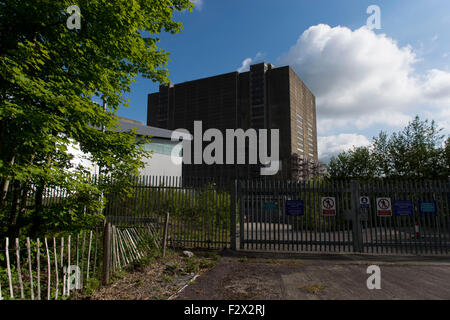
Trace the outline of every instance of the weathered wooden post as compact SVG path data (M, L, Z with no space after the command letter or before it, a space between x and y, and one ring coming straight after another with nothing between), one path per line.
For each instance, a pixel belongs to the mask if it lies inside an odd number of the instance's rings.
M110 277L110 270L111 264L110 266L111 258L111 223L109 222L107 223L106 223L104 227L103 248L103 284L106 285L109 283Z

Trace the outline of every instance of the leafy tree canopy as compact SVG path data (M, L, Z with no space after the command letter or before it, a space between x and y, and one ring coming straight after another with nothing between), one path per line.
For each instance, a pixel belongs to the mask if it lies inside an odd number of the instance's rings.
M0 173L1 189L0 208L4 202L10 181L21 181L23 190L27 183L38 183L42 186L50 184L69 184L77 190L84 168L71 168L67 149L71 142L78 142L81 149L103 168L103 173L119 178L135 173L142 164L140 157L146 154L133 133L119 133L112 130L118 123L115 113L121 104L128 105L125 96L137 75L164 83L168 81L168 53L158 47L158 35L163 32L176 33L182 29L181 23L173 21L174 11L192 10L193 4L187 0L77 0L76 4L80 10L81 29L68 29L67 22L74 13L66 11L74 1L60 0L34 0L26 1L8 0L0 2ZM94 103L101 100L105 105Z
M441 133L442 129L438 129L434 121L422 120L417 116L404 129L389 136L384 131L380 132L378 136L374 137L370 147L356 147L331 158L329 165L329 176L335 178L374 178L378 177L395 178L401 177L412 178L449 178L450 156L450 137L443 143L444 137Z

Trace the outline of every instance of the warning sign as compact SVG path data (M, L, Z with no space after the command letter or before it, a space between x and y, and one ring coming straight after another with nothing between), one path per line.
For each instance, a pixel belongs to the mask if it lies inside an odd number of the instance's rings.
M388 197L384 197L382 198L376 198L377 211L377 215L380 216L392 216L392 210L391 199Z
M335 216L336 214L336 204L335 197L322 197L321 199L322 215L325 216Z
M287 200L285 206L285 214L288 215L299 216L303 216L304 214L304 204L303 200Z
M368 209L370 208L370 204L369 197L365 196L361 196L360 199L360 208L363 209Z
M437 216L436 201L427 201L429 202L423 201L419 201L419 215L422 216Z

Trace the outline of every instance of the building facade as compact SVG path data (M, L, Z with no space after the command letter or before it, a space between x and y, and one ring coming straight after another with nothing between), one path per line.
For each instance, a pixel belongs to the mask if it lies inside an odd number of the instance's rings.
M147 125L172 130L183 128L192 133L194 129L194 121L202 121L203 131L212 128L220 129L225 135L225 129L268 129L270 134L270 129L279 129L280 139L280 152L281 168L277 175L290 179L296 177L297 163L294 159L302 158L314 162L318 162L315 97L293 70L288 66L276 68L271 64L261 63L250 66L250 71L240 73L234 72L168 86L160 86L159 92L148 94L148 101ZM260 165L229 165L183 164L183 175L190 176L218 176L254 178L260 175ZM246 151L248 158L248 145Z
M150 157L145 157L141 160L144 162L144 167L139 169L139 174L146 176L161 176L182 177L182 145L171 139L173 131L155 127L147 126L137 121L121 117L119 117L119 126L113 130L120 132L126 132L133 130L136 134L138 138L142 136L151 136L149 143L144 144L144 150L152 152ZM78 144L73 143L72 145L69 145L68 152L74 156L71 162L73 167L82 166L92 174L99 174L99 165L90 160L90 155L82 152ZM186 140L192 140L191 136L178 133L178 135L183 135Z

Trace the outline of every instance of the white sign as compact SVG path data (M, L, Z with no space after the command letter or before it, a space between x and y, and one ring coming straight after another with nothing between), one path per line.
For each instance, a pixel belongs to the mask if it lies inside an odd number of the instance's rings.
M391 198L387 197L384 197L380 198L376 198L377 214L379 216L392 216L392 205Z
M322 215L327 216L335 216L336 214L336 204L335 197L322 197L321 200Z

